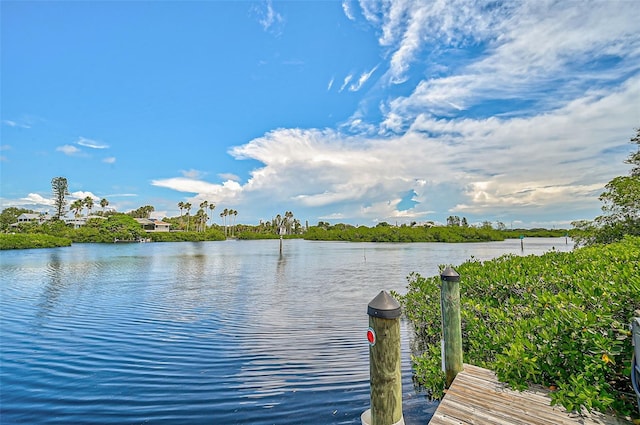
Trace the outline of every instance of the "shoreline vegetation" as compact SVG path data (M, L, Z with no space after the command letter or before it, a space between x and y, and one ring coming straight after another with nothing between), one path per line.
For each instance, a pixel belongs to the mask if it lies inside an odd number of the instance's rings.
M571 412L586 409L615 414L622 417L637 416L635 396L630 379L630 367L633 350L629 325L640 306L640 236L626 236L619 242L582 247L569 252L551 251L540 256L524 256L508 255L489 261L470 260L454 268L460 275L462 328L464 361L496 372L499 379L517 390L522 390L533 384L541 385L551 390L552 405L561 405ZM412 359L416 382L427 389L431 398L440 399L444 394L445 376L441 369L441 339L440 276L424 277L414 272L408 278L407 295L394 294L401 302L405 316L412 325L415 336Z
M131 217L125 214L113 214L103 218L88 220L87 224L78 228L73 228L60 221L54 221L40 224L30 223L21 224L11 232L0 234L0 250L17 249L63 247L76 243L150 242L220 241L228 239L247 240L270 239L279 239L281 235L269 228L262 226L237 225L232 235L216 224L201 231L189 231L147 232ZM317 226L312 226L296 234L283 234L282 239L303 239L313 241L378 242L404 243L415 242L436 242L459 243L500 241L511 238L538 237L557 237L568 236L567 230L533 229L495 229L488 225L481 227L450 225L446 226L394 226L384 223L371 227L342 224L331 225L322 222Z

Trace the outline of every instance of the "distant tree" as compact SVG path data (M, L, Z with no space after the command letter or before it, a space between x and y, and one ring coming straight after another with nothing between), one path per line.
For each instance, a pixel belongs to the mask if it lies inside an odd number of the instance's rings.
M233 224L232 231L234 236L235 236L236 220L237 214L238 216L238 212L237 210L233 210Z
M469 227L468 226L467 218L465 217L462 218L461 226L467 228L465 227Z
M94 201L92 197L91 196L87 196L83 201L83 202L87 209L87 216L89 216L94 205Z
M178 203L178 207L180 211L180 218L181 226L184 227L182 221L182 212L184 208L185 203L181 201Z
M70 209L74 212L74 216L77 218L81 216L82 209L84 208L84 201L80 199L78 199L71 203Z
M227 226L228 228L228 224L227 217L229 217L230 213L231 210L230 210L226 208L223 210L224 218L224 224L225 228L224 233L226 238L227 237L228 231Z
M481 227L483 229L488 230L493 228L492 223L490 221L486 220L482 222Z
M184 204L184 209L186 210L187 224L186 230L188 231L189 229L190 218L189 213L192 207L191 203L188 203L188 202Z
M151 213L156 209L154 207L150 205L145 205L147 206L139 207L138 209L128 212L127 215L136 218L149 218Z
M0 214L0 230L4 231L8 229L10 225L16 223L19 216L24 213L34 213L34 211L29 209L20 208L14 207L10 207L3 210Z
M640 128L637 128L636 135L629 140L637 145L636 151L631 153L624 162L633 166L628 175L615 177L605 187L604 191L598 199L603 202L602 210L603 214L597 217L592 221L585 220L573 222L574 230L571 234L578 245L590 245L596 243L610 243L621 240L625 235L640 235Z
M506 230L506 226L503 222L499 221L497 221L496 224L496 229L502 231Z
M102 198L100 202L100 205L104 213L104 211L109 204L109 202L106 198Z
M55 210L54 219L60 219L64 215L66 206L67 205L66 196L69 195L68 188L68 180L64 177L56 177L51 180L54 202L54 206Z
M215 205L213 202L210 202L209 205L210 213L211 213L210 217L213 221L213 212L216 206Z
M208 217L206 214L206 210L208 207L208 201L204 200L206 201L201 202L199 206L202 212L199 217L199 222L200 230L203 231L206 229L206 219L207 221Z
M458 216L449 216L447 219L447 226L460 226L461 222L460 217Z

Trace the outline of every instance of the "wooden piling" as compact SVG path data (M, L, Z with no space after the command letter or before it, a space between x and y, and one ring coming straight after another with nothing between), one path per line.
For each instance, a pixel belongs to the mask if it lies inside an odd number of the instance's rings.
M446 388L449 388L454 379L459 372L463 370L462 337L461 328L460 305L460 276L453 268L447 267L441 275L441 297L443 340L443 360L446 377Z
M367 336L370 346L370 379L371 419L370 425L391 425L403 422L402 403L401 356L400 322L401 308L399 303L385 291L381 291L368 305L369 327Z

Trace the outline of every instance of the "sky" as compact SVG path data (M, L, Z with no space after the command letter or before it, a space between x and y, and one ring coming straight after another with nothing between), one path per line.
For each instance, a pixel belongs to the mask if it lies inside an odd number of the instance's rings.
M631 0L505 1L432 0L361 1L1 1L0 5L1 41L0 209L16 207L53 212L51 178L62 176L69 181L69 203L78 198L108 199L110 208L123 212L152 204L155 217L179 216L178 202L190 202L193 215L202 201L214 202L216 222L224 208L237 210L236 222L255 225L290 210L303 223L329 222L373 226L378 223L445 222L448 216L465 217L470 224L501 221L508 227L571 228L570 221L596 218L602 205L598 198L609 180L630 171L624 162L635 146L628 142L640 125L640 34L637 21L637 3Z

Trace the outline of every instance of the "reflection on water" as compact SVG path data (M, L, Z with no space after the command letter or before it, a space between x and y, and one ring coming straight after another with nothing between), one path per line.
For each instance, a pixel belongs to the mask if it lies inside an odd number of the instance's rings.
M59 251L51 249L49 261L46 265L46 269L44 275L48 281L45 284L39 307L38 315L41 317L46 317L54 308L65 284L63 278L63 265L60 259Z
M509 252L518 255L543 252L555 245L558 250L572 249L561 240L526 240L523 254L518 240L484 244L357 244L287 240L281 254L278 241L240 241L193 243L106 245L75 245L70 248L1 252L0 298L2 339L0 377L0 406L3 423L123 423L332 424L360 424L359 415L369 406L368 357L366 304L383 289L405 292L406 276L415 270L425 275L438 274L438 264L457 264L472 257L483 260ZM412 388L407 329L403 323L403 397L406 424L425 424L436 407Z

